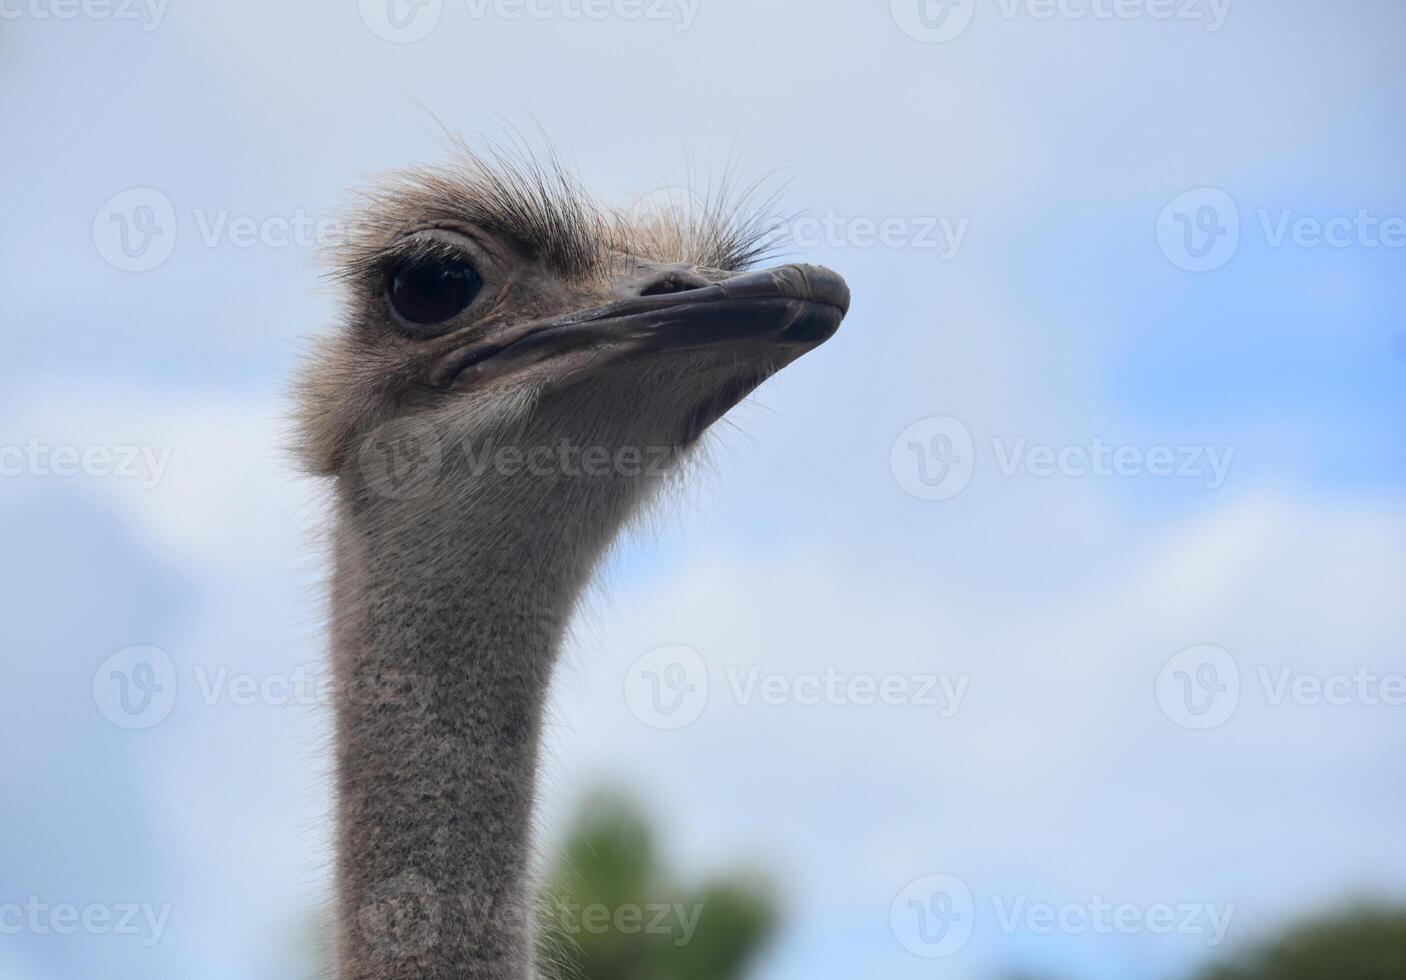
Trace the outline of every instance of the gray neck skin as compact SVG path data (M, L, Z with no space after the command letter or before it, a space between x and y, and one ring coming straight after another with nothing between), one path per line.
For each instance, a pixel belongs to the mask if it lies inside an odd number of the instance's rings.
M333 662L337 681L338 901L340 980L521 980L533 976L532 894L529 882L530 830L543 698L568 617L589 574L631 508L629 488L557 478L472 487L447 474L430 493L403 502L376 495L342 474L333 593Z

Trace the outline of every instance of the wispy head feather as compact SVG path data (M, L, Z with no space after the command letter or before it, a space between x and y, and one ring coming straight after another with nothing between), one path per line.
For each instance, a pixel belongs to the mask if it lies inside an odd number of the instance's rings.
M398 170L358 195L349 224L355 231L334 257L341 276L351 277L372 266L389 246L410 232L451 223L470 223L503 238L563 276L579 280L606 278L617 260L628 257L664 263L684 263L725 271L743 271L776 252L782 220L774 209L775 195L762 196L760 181L738 188L727 174L715 189L687 190L665 200L653 192L624 207L607 208L596 201L552 150L531 150L520 144L476 151L457 141L452 156L440 166Z

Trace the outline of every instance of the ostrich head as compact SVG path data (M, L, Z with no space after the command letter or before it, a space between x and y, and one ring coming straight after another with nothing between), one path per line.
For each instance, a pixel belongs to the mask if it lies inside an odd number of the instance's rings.
M305 457L316 472L345 475L390 497L416 497L437 486L444 497L478 492L495 481L508 494L535 493L507 477L532 469L533 487L560 500L561 481L593 463L606 478L587 482L616 490L647 483L638 474L652 469L643 456L668 448L674 458L764 379L835 333L850 301L844 280L827 269L799 264L748 272L766 248L767 230L758 217L740 216L724 205L704 206L693 216L665 210L634 214L608 212L596 205L558 166L465 156L451 168L403 174L367 197L357 214L355 239L337 257L350 296L342 328L325 343L304 380L302 424Z
M747 272L765 246L759 225L714 206L691 220L677 213L616 216L596 207L558 168L469 158L452 168L405 175L367 199L339 269L350 293L343 324L320 348L303 380L301 424L306 461L316 472L336 476L337 506L332 592L332 660L341 691L376 693L337 701L339 947L341 980L527 980L531 935L518 911L528 906L528 831L544 696L573 604L618 529L705 429L766 378L834 333L848 307L848 288L834 272L800 264ZM420 694L400 696L407 678Z

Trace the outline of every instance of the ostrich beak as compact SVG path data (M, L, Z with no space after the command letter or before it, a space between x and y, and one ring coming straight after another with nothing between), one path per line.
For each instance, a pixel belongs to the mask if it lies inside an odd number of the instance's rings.
M466 387L549 362L561 367L558 377L642 356L735 345L761 350L760 359L789 361L824 342L835 333L848 310L851 295L843 278L829 269L813 265L791 264L711 282L694 275L675 277L668 292L636 295L604 305L525 325L489 344L460 349L436 366L434 381L446 387Z

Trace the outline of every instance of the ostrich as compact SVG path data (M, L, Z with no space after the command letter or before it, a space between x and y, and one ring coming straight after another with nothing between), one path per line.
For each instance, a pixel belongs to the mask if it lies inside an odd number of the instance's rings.
M614 537L661 484L657 456L674 472L704 431L769 376L834 334L849 305L847 284L830 270L802 264L746 272L766 250L766 228L728 207L707 207L691 221L666 212L637 218L603 210L553 161L466 154L443 169L403 172L365 197L351 241L335 255L347 298L341 326L317 344L298 389L300 449L307 468L334 479L330 643L335 681L336 937L338 980L527 980L535 975L530 854L535 775L545 691L573 607Z

